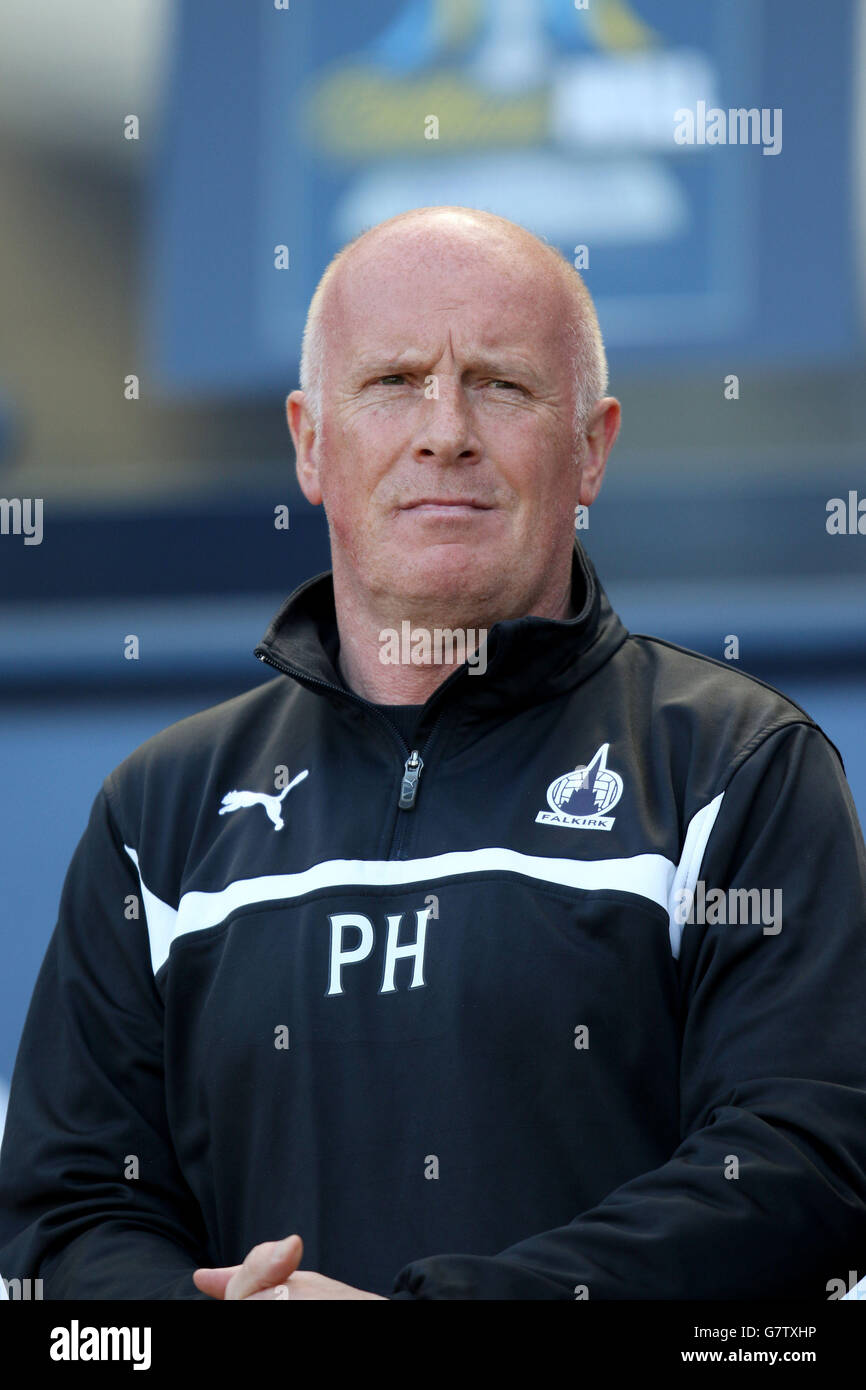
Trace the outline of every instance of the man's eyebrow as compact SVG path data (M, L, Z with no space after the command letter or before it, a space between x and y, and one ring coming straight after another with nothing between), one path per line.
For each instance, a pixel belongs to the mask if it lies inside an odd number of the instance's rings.
M506 350L501 351L477 352L463 364L463 374L478 372L494 373L500 378L518 377L539 381L543 373L524 359L511 357ZM423 353L413 349L403 349L390 353L386 352L365 354L358 357L355 363L355 371L358 376L365 376L369 374L396 374L399 370L425 369L429 367L429 361Z
M390 372L398 367L407 368L425 366L424 355L418 351L404 348L393 352L384 351L360 355L356 360L356 369L359 374L365 374L369 372Z
M541 376L540 369L532 365L528 360L511 356L507 349L500 352L492 350L488 353L477 353L467 365L465 371L483 371L494 373L500 378L518 377L524 379L539 380Z

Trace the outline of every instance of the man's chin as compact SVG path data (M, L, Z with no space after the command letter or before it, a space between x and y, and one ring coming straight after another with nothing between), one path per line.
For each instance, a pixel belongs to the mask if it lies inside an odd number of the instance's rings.
M488 547L455 542L442 542L415 549L411 554L400 554L389 568L389 587L392 594L404 597L410 602L429 600L446 602L473 599L488 601L503 585L503 562L500 553L488 553Z

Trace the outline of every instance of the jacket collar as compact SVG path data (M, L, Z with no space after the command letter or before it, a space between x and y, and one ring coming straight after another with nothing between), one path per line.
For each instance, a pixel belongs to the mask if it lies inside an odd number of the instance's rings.
M497 622L488 630L486 671L472 674L466 662L454 670L427 701L428 706L451 699L458 690L461 713L469 717L528 706L554 697L581 683L611 656L628 635L600 583L588 556L575 536L572 564L572 596L576 617L560 620L531 616ZM257 657L301 682L345 701L363 699L347 689L336 668L339 645L331 570L302 583L283 603L254 652Z

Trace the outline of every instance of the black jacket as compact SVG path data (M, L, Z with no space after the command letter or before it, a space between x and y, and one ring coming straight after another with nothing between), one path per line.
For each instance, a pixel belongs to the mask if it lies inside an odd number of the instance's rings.
M34 992L14 1071L0 1170L0 1274L43 1279L45 1298L201 1298L190 1278L195 1266L238 1263L255 1243L301 1233L306 1268L397 1299L683 1299L818 1296L866 1259L866 850L838 753L798 705L727 665L623 628L576 543L573 620L505 620L490 630L486 673L457 668L425 704L412 751L381 711L343 687L335 670L337 639L330 573L305 582L284 604L256 652L282 675L150 738L106 778L68 872L56 926Z

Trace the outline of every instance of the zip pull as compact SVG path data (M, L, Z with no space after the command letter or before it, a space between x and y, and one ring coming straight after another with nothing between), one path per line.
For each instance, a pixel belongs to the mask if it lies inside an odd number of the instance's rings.
M398 804L399 809L409 810L413 808L415 803L420 775L424 765L417 750L413 750L405 763L403 776L401 782L400 796Z

